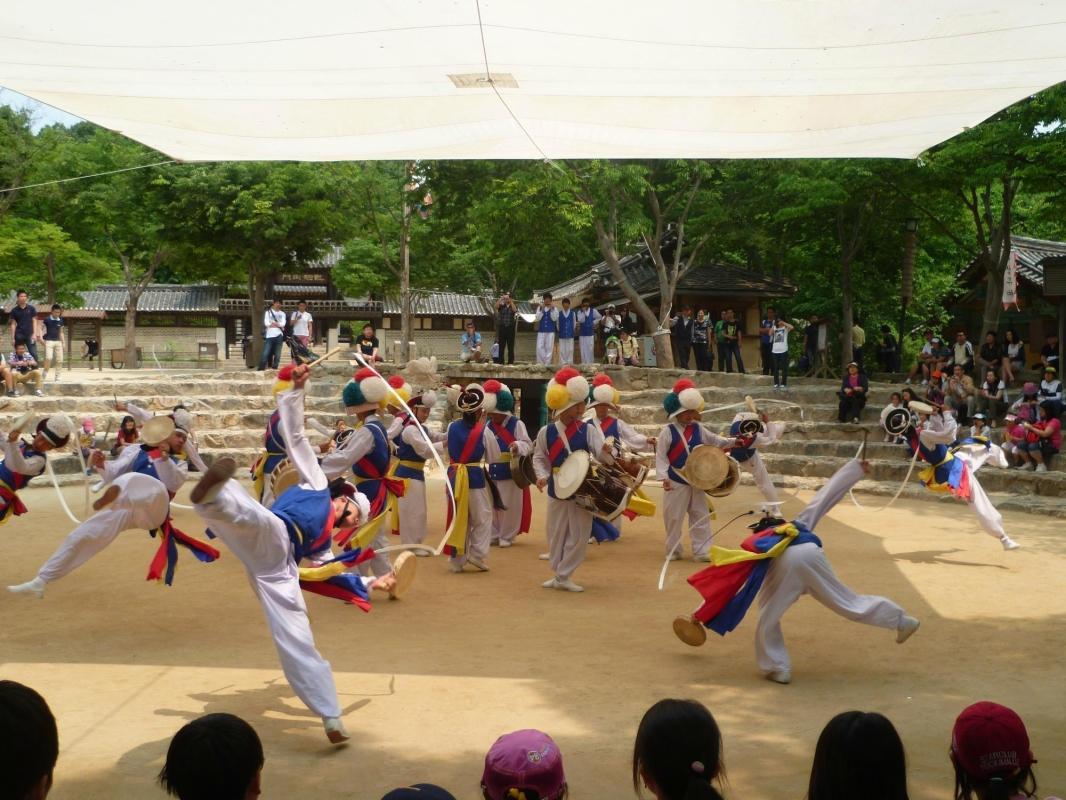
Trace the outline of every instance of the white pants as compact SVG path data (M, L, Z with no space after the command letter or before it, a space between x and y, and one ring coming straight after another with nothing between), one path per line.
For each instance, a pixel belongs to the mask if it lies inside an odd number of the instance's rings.
M546 527L549 545L550 564L556 577L568 580L584 560L588 541L591 536L593 517L590 512L581 508L572 500L561 500L549 497L547 501L547 523Z
M404 544L421 544L425 539L427 524L426 495L425 482L417 479L405 479L406 487L405 494L398 499L400 534L400 541Z
M741 469L752 474L756 485L762 494L767 504L774 505L779 505L779 501L777 491L757 450L750 458L740 464Z
M388 554L376 552L373 558L359 565L358 570L364 576L384 577L392 571L392 566ZM386 519L382 524L371 543L370 547L377 551L390 545L391 523Z
M595 340L595 336L581 336L579 339L580 355L582 364L590 364L595 363L594 349Z
M560 364L565 365L569 365L574 363L574 340L571 336L570 338L564 338L559 340L559 354Z
M662 512L666 533L666 554L681 553L682 529L687 514L693 558L708 555L712 534L706 493L701 490L695 490L689 485L672 482L672 490L663 492Z
M53 366L58 370L62 363L64 358L64 348L62 340L45 340L45 359L44 366L47 369Z
M804 594L808 594L831 610L847 619L893 630L897 629L904 615L903 609L892 601L882 597L867 595L858 595L837 578L822 549L813 543L789 546L783 554L772 561L760 592L760 615L755 636L756 658L759 669L765 672L790 670L791 666L780 623L785 612Z
M990 535L999 540L1005 539L1007 535L1003 527L1001 513L995 508L974 474L970 474L970 483L971 497L969 504L975 513L982 528Z
M505 509L493 509L492 541L502 541L513 542L518 535L522 517L523 505L523 491L510 479L495 482Z
M262 606L285 675L291 687L306 706L322 717L340 717L341 711L330 665L316 649L299 581L299 575L288 533L282 520L254 500L234 481L229 481L211 503L195 505L195 509L211 529L244 564L251 585Z
M471 557L484 562L488 555L492 536L493 516L493 507L491 491L486 487L469 490L467 527L464 554L460 556L454 556L450 558L450 563L463 564Z
M550 365L552 361L553 349L555 338L555 334L550 332L538 332L536 343L536 358L538 363L546 365Z
M63 541L39 571L37 577L46 582L53 582L65 576L103 550L123 531L131 529L153 530L164 522L169 512L169 496L162 482L152 477L138 473L126 473L116 478L112 483L120 488L120 494L111 504L76 527Z

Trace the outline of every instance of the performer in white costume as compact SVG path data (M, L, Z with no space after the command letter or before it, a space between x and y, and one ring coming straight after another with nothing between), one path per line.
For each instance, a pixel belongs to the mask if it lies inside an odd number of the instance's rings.
M427 461L434 459L434 451L441 454L444 449L444 434L429 431L423 426L437 400L435 392L430 389L410 398L407 402L415 416L404 413L397 416L400 421L399 429L392 438L395 449L395 456L391 476L404 482L404 492L397 500L400 541L404 544L422 544L425 538L427 526L426 492L424 471ZM416 551L416 555L422 556L429 555L427 551Z
M529 456L534 446L522 420L514 416L515 398L509 387L496 380L489 380L484 383L485 400L483 408L489 419L489 430L495 436L500 454L499 459L488 464L489 478L494 481L503 508L494 509L493 516L492 542L503 548L511 547L517 536L530 530L532 507L529 487L519 488L512 476L518 459Z
M552 360L554 344L558 327L559 310L554 307L551 293L545 293L542 298L542 303L538 307L535 315L534 324L537 332L536 349L536 357L539 364L550 365Z
M736 413L728 434L737 439L740 445L729 450L729 455L739 463L741 470L751 474L764 499L761 510L774 515L779 514L781 502L776 489L761 458L760 451L780 441L784 431L784 422L770 422L766 413L760 413L750 410Z

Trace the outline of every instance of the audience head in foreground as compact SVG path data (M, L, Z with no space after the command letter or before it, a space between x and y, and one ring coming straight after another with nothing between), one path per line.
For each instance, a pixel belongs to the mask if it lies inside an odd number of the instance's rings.
M260 775L264 762L264 754L258 735L248 723L236 716L225 713L216 713L201 717L183 726L174 736L168 749L165 763L158 778L160 784L168 794L183 800L252 800L260 795Z
M568 796L568 789L563 767L561 752L551 737L541 731L526 729L507 734L497 739L486 755L485 766L481 784L484 800L562 800Z
M31 688L10 680L1 680L0 685L0 800L44 800L52 786L54 769L58 753L58 738L56 721L43 697Z
M1036 779L1031 767L1035 762L1024 723L1013 710L995 703L984 701L969 706L958 716L953 729L950 750L950 756L955 769L955 800L1009 800L1034 797L1037 790Z
M403 787L392 790L382 797L382 800L457 800L452 794L441 787L430 784L419 783L407 787Z
M848 711L833 717L822 731L816 747L808 789L808 800L843 800L862 797L866 800L908 800L905 753L901 739L891 722L884 716L874 712Z
M658 800L720 800L722 794L712 785L724 776L721 734L712 714L700 703L688 700L666 699L655 703L645 714L639 725L634 746L632 773L634 790L640 795L640 782Z

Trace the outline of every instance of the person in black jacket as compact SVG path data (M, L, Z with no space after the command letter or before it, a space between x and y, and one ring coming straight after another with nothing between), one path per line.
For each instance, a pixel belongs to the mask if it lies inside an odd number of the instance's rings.
M681 369L688 369L689 358L692 342L693 319L691 307L684 306L679 317L672 318L670 324L673 330L673 336L676 344L678 359L675 366Z
M843 377L841 389L838 395L840 399L838 415L838 419L841 423L849 421L858 423L862 410L866 404L869 387L868 379L865 374L860 373L858 364L854 361L847 364L847 372Z

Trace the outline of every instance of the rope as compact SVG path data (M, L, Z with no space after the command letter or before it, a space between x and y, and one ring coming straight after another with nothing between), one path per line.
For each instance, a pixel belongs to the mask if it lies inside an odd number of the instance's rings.
M683 540L679 533L678 542L665 559L660 575L658 585L658 591L664 591L665 580L669 566L674 556L681 547ZM739 514L728 521L717 530L711 533L711 541L729 525L741 517L755 514L755 510L749 510ZM689 522L689 530L691 533L692 528L701 525L712 517L713 512L709 510L694 523Z
M180 163L172 159L154 163L118 169L85 175L42 182L0 189L0 194L18 191L24 189L34 188L63 183L88 179L104 176L150 168L169 164Z
M46 469L48 473L59 499L61 506L66 514L75 525L80 525L81 521L74 515L67 504L58 484L58 482L50 461L46 457Z
M894 495L885 505L875 508L868 508L860 504L853 492L850 488L848 494L854 505L861 510L873 513L882 511L893 505L896 500L900 497L910 478L919 455L919 450L916 448L910 462L908 470L902 482ZM864 445L860 445L855 457L858 458L862 451Z

